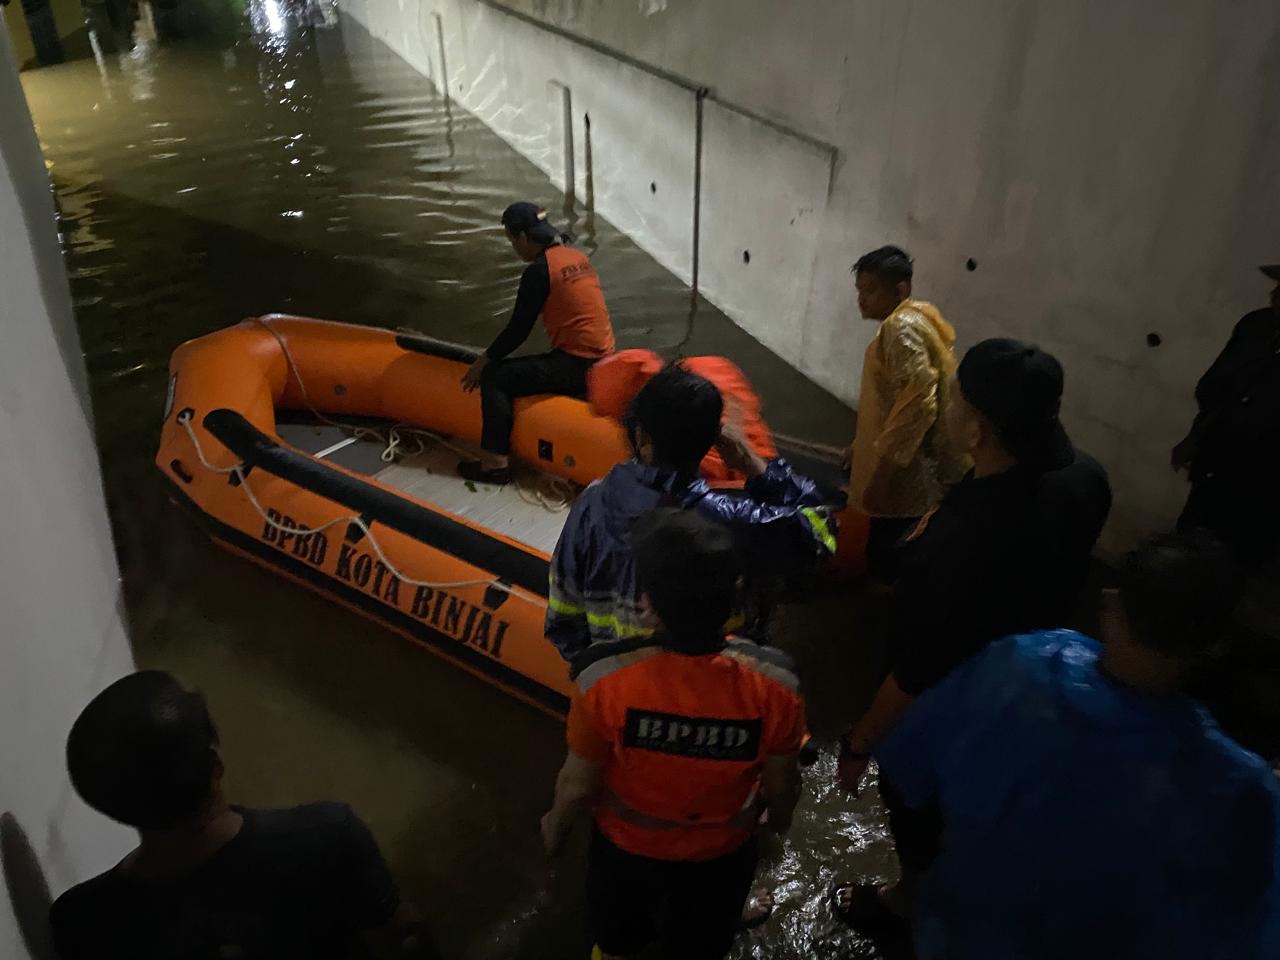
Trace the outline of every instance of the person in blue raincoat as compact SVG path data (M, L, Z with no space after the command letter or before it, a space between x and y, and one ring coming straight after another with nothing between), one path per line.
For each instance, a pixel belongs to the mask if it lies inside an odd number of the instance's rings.
M659 506L692 509L735 530L757 574L762 567L790 572L836 552L834 523L814 482L798 474L780 457L765 462L732 426L721 427L724 403L718 388L704 378L674 365L655 375L633 400L626 422L635 458L615 467L581 494L570 513L552 557L546 635L568 661L594 642L642 638L653 632L637 584L630 542L631 527L640 516ZM742 493L713 492L698 475L698 465L714 444L729 467L749 477Z
M912 807L938 802L945 826L941 852L921 882L912 923L915 953L922 960L1077 960L1082 957L1133 960L1261 960L1280 957L1280 786L1269 765L1228 738L1204 709L1180 691L1196 666L1222 649L1236 595L1227 552L1220 545L1168 536L1132 552L1122 567L1120 589L1103 595L1101 643L1069 631L1046 631L1007 639L990 646L919 698L875 749L874 756Z

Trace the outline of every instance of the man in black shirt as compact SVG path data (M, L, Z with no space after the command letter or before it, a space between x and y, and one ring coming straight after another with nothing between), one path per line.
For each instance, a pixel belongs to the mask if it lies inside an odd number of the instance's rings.
M1262 272L1277 283L1271 294L1271 305L1245 315L1237 324L1227 345L1198 383L1196 391L1198 413L1188 434L1171 452L1174 470L1189 469L1191 491L1178 525L1179 530L1205 529L1227 544L1246 567L1259 568L1271 560L1280 541L1280 512L1273 503L1280 483L1280 264L1261 267Z
M1111 493L1105 470L1094 460L1073 447L1058 417L1064 376L1058 361L1034 347L998 338L972 347L959 366L945 425L953 445L972 456L974 470L946 494L937 510L920 524L903 553L901 575L891 598L890 637L891 670L869 710L844 739L839 776L846 789L857 792L873 745L892 727L914 699L992 641L1025 631L1065 625L1084 585L1093 548L1110 511ZM885 923L887 917L908 915L915 880L935 857L941 826L936 816L907 809L882 775L880 786L901 861L903 880L890 888L851 890L836 908L852 922Z
M220 790L223 773L216 731L201 694L183 689L170 674L146 670L118 680L90 703L74 724L67 743L68 768L76 791L93 809L139 830L141 845L109 871L68 891L52 905L51 923L60 960L121 957L130 960L305 960L375 956L381 960L438 957L424 928L400 902L397 888L367 827L342 803L318 803L289 810L261 811L229 806Z

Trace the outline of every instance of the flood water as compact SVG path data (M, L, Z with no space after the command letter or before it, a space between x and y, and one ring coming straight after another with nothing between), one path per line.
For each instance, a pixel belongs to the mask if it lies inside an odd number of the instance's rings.
M505 323L520 271L496 223L510 200L555 198L547 177L362 30L327 5L283 0L168 0L163 7L123 2L93 9L92 58L26 72L22 77L53 180L81 336L91 380L102 462L139 666L168 668L205 690L221 727L231 798L250 805L289 805L320 798L346 799L371 824L408 898L430 918L446 957L587 957L582 908L584 833L554 867L541 853L538 828L563 751L563 727L396 636L214 547L169 499L152 462L163 405L168 355L178 343L257 313L283 311L427 332L482 345ZM751 375L776 429L825 443L842 443L852 427L849 410L787 367L704 302L691 318L688 290L608 223L582 210L567 217L603 277L621 345L730 356ZM774 847L764 871L784 902L770 925L740 940L738 957L869 957L871 948L830 921L824 902L832 878L888 877L893 868L874 794L853 802L835 794L829 756L805 775L808 789L793 836ZM785 611L779 641L796 655L810 694L814 731L828 742L865 704L878 656L879 607L872 597L831 592Z

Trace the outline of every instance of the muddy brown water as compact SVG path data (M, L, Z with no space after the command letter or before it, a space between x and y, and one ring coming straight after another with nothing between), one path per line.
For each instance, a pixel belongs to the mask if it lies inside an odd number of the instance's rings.
M81 336L91 381L104 474L139 665L169 669L205 690L221 728L233 799L252 805L288 805L320 798L343 798L371 824L407 896L428 916L448 957L587 957L582 890L585 830L560 862L547 864L537 832L563 752L562 726L392 634L214 547L171 502L153 461L172 347L250 314L285 311L392 327L404 326L462 341L485 343L505 322L520 270L496 222L510 199L555 197L547 177L356 25L324 5L263 0L179 0L160 6L124 2L91 7L90 58L25 72L23 80L53 181ZM691 318L688 289L603 219L573 210L568 219L602 273L621 345L728 355L744 367L765 399L767 417L780 430L830 444L847 439L852 414L702 302ZM874 793L852 802L832 790L833 762L828 755L806 775L807 793L791 838L771 845L762 873L784 901L770 925L739 940L739 957L871 956L869 946L831 921L824 901L833 878L888 876L893 866ZM809 692L814 731L827 744L865 702L878 663L881 609L874 598L844 589L785 609L778 642L795 653Z

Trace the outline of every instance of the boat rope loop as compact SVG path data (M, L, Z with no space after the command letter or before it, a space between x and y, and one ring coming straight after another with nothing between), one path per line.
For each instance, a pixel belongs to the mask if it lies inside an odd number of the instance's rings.
M285 337L262 316L253 320L269 332L280 347L291 374L298 386L302 399L313 416L326 425L348 432L356 439L382 444L381 461L391 464L399 456L412 458L426 453L433 442L466 458L474 456L473 452L454 444L444 437L425 429L401 423L393 424L385 433L374 428L343 423L330 418L315 407ZM562 512L570 507L577 493L571 482L560 478L542 475L542 485L527 485L518 479L514 481L517 494L522 500L552 512ZM405 444L406 439L412 441L412 447Z
M210 462L206 457L198 436L191 425L192 413L183 410L176 420L185 429L202 467L214 473L235 475L249 502L265 523L275 529L294 536L308 536L317 534L339 525L354 525L365 535L378 558L390 573L407 585L442 590L484 586L501 591L537 607L546 608L546 602L540 598L493 578L446 582L422 580L408 576L387 557L368 523L356 515L339 516L313 528L288 526L271 516L263 507L251 487L243 462L227 467L220 467Z

